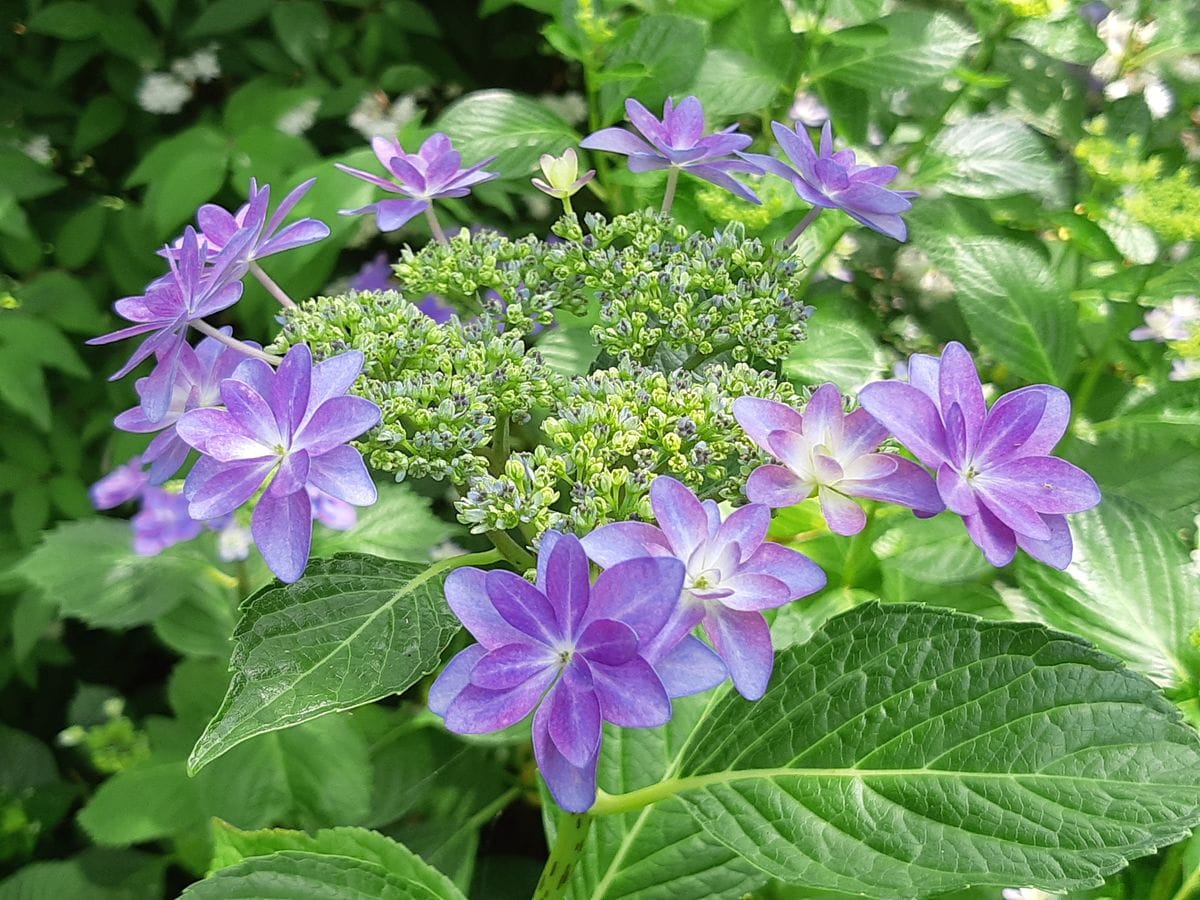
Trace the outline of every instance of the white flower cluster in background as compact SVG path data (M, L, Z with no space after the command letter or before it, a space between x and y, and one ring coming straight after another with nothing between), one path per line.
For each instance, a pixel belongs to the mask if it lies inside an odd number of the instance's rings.
M146 74L137 90L137 102L144 111L160 115L177 114L193 95L195 84L211 82L219 77L221 73L216 44L197 51L191 55L174 60L168 72L151 72Z
M1136 22L1112 10L1097 26L1098 36L1105 42L1106 52L1092 65L1092 74L1105 84L1104 93L1107 99L1114 100L1138 94L1142 95L1153 118L1160 119L1168 115L1174 105L1174 95L1153 67L1129 68L1127 64L1130 59L1149 45L1158 32L1159 27L1156 21Z
M321 104L319 98L311 97L304 100L278 118L276 122L277 129L285 134L292 136L300 136L309 130L315 122L317 112Z
M390 103L385 95L379 92L365 94L347 120L348 124L368 140L377 136L395 137L403 126L418 116L420 110L415 95L403 93Z

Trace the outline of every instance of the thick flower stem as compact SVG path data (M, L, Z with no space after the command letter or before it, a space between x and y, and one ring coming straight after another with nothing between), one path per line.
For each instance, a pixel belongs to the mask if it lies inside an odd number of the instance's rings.
M660 211L662 215L667 215L671 210L675 196L678 179L680 170L673 165L669 170L662 205Z
M536 558L517 543L507 532L500 530L486 531L486 535L501 555L521 571L536 567Z
M250 271L265 289L285 308L295 308L296 304L278 284L265 273L257 262L250 262Z
M189 325L198 331L250 357L262 360L273 366L278 366L282 361L281 357L257 349L233 337L222 332L202 319L190 320Z
M437 218L433 208L432 203L426 207L424 214L434 239L439 243L446 246L449 242Z
M557 822L557 837L533 896L533 900L558 900L565 895L575 866L582 853L584 845L592 820L591 815L564 813Z
M800 221L794 229L789 234L784 242L784 247L789 247L793 245L800 236L816 219L822 211L822 207L814 206Z

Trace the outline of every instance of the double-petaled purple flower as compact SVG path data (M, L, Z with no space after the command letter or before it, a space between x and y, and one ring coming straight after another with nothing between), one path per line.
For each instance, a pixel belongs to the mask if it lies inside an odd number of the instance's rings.
M745 491L751 501L775 508L794 505L816 493L825 519L834 533L853 536L866 525L866 513L852 497L880 500L909 507L924 516L936 515L944 506L933 481L923 468L898 455L874 452L889 434L865 408L846 414L840 392L834 384L824 384L815 391L802 414L781 402L751 397L737 398L733 406L734 417L755 443L781 461L784 465L764 465L752 472Z
M512 572L461 568L448 575L444 589L449 605L478 643L457 654L430 689L429 704L452 731L469 734L491 732L513 725L537 708L532 724L535 758L558 805L571 812L585 812L594 802L603 721L626 727L657 727L672 716L669 694L646 653L676 609L685 571L678 559L648 557L626 561L603 572L591 585L588 560L577 537L549 532L542 540L536 587Z
M338 163L337 168L392 193L403 194L407 199L384 199L357 209L340 211L346 216L374 212L380 232L392 231L400 228L413 218L431 208L434 199L466 197L474 185L499 177L494 173L483 171L483 167L496 158L492 156L464 170L461 157L445 134L437 133L427 139L416 154L405 153L398 140L376 136L372 141L372 150L391 177L384 178Z
M150 464L149 479L151 484L161 484L171 478L186 460L190 447L176 432L175 423L188 410L221 405L220 383L232 375L237 366L247 358L244 353L213 338L204 338L194 349L186 344L181 347L177 373L166 413L159 420L152 420L139 405L119 414L113 421L118 429L133 433L158 433L142 455L141 461ZM138 379L137 389L140 394L145 390L145 379ZM219 330L229 337L233 329L226 327ZM244 342L251 348L260 349L256 342Z
M353 506L373 504L377 494L359 452L346 443L379 423L379 408L368 400L345 395L364 365L361 352L349 351L314 365L307 345L296 345L288 351L277 371L259 359L245 359L219 387L224 408L201 408L184 413L175 426L180 437L203 455L188 475L185 490L192 518L207 519L227 514L246 502L269 480L252 516L253 537L270 569L284 582L294 581L301 576L310 551L313 511L308 489L310 485Z
M111 380L119 379L152 354L157 357L157 364L149 377L138 384L142 410L150 421L161 421L169 410L189 323L225 309L237 302L242 293L241 279L247 270L244 254L254 235L241 231L208 263L202 241L190 225L185 231L179 247L168 255L169 274L150 285L144 295L120 299L114 306L117 313L135 325L89 340L88 344L105 344L143 334L149 335Z
M643 137L623 128L611 127L595 132L580 142L581 148L619 153L628 156L630 171L637 172L666 169L674 171L683 170L732 192L753 203L761 202L751 190L732 177L730 173L762 174L762 168L732 155L746 148L752 141L751 136L732 133L736 125L717 133L706 135L703 108L697 97L688 96L676 107L670 97L666 100L661 121L637 100L626 100L627 117ZM663 207L669 208L669 200Z
M686 566L681 599L671 620L663 629L658 642L673 645L700 623L726 666L739 693L754 701L764 694L773 668L773 647L769 627L762 612L816 592L826 585L826 575L815 563L797 551L764 540L771 520L768 507L753 503L735 510L724 521L714 500L700 501L685 485L668 476L660 476L651 484L651 504L659 527L639 522L620 522L604 526L583 537L582 544L589 557L610 573L638 558L675 558Z
M948 343L940 359L916 354L909 360L909 383L890 381L867 385L860 394L861 404L923 463L937 472L937 488L948 509L962 516L969 534L991 564L1003 567L1013 559L1018 545L1035 558L1057 568L1066 568L1072 556L1072 538L1064 515L1088 510L1101 500L1094 479L1074 465L1049 455L1065 432L1070 420L1070 399L1061 389L1037 384L1011 392L987 408L979 378L969 352L958 342Z
M884 235L903 241L907 236L907 227L900 214L911 209L910 197L916 196L916 192L891 190L886 187L899 173L896 166L868 166L857 163L854 150L833 151L831 122L825 121L818 152L802 123L793 130L778 122L772 123L774 133L792 166L770 156L759 154L742 154L748 159L770 172L788 179L803 199L819 208L840 209L862 224Z

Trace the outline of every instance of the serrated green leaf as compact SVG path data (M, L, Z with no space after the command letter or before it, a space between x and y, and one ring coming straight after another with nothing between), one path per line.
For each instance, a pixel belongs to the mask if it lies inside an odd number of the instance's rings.
M867 329L851 320L830 319L818 316L809 323L807 340L796 344L785 364L786 376L814 385L830 381L846 392L854 393L869 382L877 378L883 370L882 355L877 342Z
M1072 564L1062 572L1023 558L1016 567L1020 592L1008 592L1003 595L1014 612L1084 636L1162 684L1177 685L1200 676L1200 650L1188 639L1200 620L1200 583L1191 571L1188 550L1170 528L1147 509L1124 499L1108 497L1097 508L1069 519L1075 547Z
M432 513L429 501L404 484L385 483L378 486L378 499L372 506L359 509L356 525L347 531L319 530L314 536L314 556L330 556L342 552L357 552L394 560L411 560L428 558L431 549L454 533L452 526Z
M188 764L194 772L249 737L311 720L332 711L349 709L404 690L438 666L441 654L460 626L442 597L442 567L390 561L359 554L345 554L311 563L304 577L292 585L273 584L255 593L244 604L230 664L233 675L224 703L197 743Z
M652 787L647 795L677 798L713 839L775 878L813 888L886 896L923 896L968 885L1023 884L1057 892L1092 886L1133 859L1181 839L1200 819L1200 739L1150 682L1082 641L1029 623L991 622L925 606L868 604L831 620L808 643L780 652L766 697L752 704L727 691L696 726L666 785ZM659 845L640 840L637 856L651 859ZM638 802L636 797L600 801L611 808Z
M811 76L814 81L829 79L865 89L916 87L935 83L952 72L970 47L977 42L977 37L951 16L941 12L906 10L884 17L871 24L831 34ZM868 42L864 45L859 36L863 29L885 29L886 43Z
M646 104L657 113L667 97L688 90L694 81L704 59L708 25L705 21L672 14L656 14L643 16L631 21L628 30L623 30L615 41L605 69L619 69L634 62L645 67L647 73L640 78L614 81L603 85L600 94L601 119L606 123L622 118L625 99L631 96Z
M560 154L565 148L578 142L579 136L566 121L534 99L505 90L489 90L471 93L457 100L446 109L438 120L438 127L452 138L463 156L464 165L473 164L488 156L497 155L496 162L489 164L489 170L501 173L502 177L523 178L534 170L538 157L544 153Z
M944 191L960 196L981 199L1005 197L1021 193L1033 193L1053 203L1061 199L1062 191L1060 166L1050 156L1037 135L1025 124L1010 116L988 115L973 117L946 127L933 140L926 155L923 174Z
M706 53L691 90L702 102L708 116L720 117L750 114L769 107L783 85L780 73L752 57L733 50L715 48Z
M1076 311L1067 291L1058 283L1045 260L1034 249L1000 238L962 238L949 234L931 254L954 283L958 304L977 342L1018 376L1030 381L1063 384L1072 370L1076 348Z

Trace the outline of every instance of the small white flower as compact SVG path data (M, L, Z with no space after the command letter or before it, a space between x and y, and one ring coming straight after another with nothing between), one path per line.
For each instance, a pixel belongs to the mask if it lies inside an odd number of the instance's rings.
M250 529L234 521L232 521L219 531L217 537L217 551L220 559L227 562L245 560L249 555L250 549L254 546L253 539Z
M823 125L825 121L829 119L829 111L818 95L808 91L800 91L795 94L792 104L787 114L789 118L808 127L817 127Z
M213 81L220 76L221 72L220 66L216 51L216 44L201 50L190 56L175 60L172 64L172 71L184 81L205 83Z
M1180 382L1200 379L1200 359L1188 358L1190 359L1178 359L1173 362L1171 371L1168 375L1169 380Z
M1152 340L1160 342L1189 340L1194 325L1200 322L1200 298L1193 295L1181 295L1173 298L1166 304L1148 311L1145 315L1145 325L1130 331L1131 340Z
M419 110L416 98L412 95L402 95L389 105L386 96L378 93L364 95L348 119L348 124L367 139L379 136L394 137L408 122L417 117Z
M277 129L285 134L293 136L300 136L313 126L321 101L316 97L305 99L290 110L279 117L276 122Z
M539 98L543 104L570 124L576 124L586 120L588 113L588 107L583 95L577 92L567 92L562 94L542 94Z
M48 165L53 161L54 153L52 145L47 135L34 135L28 141L19 145L19 149L27 156L35 161L44 165Z
M138 89L137 100L140 107L148 112L156 114L173 114L179 112L192 95L191 87L170 73L152 72L146 75Z
M1174 96L1170 89L1159 79L1154 78L1144 87L1143 95L1150 112L1152 118L1157 120L1166 117L1171 111L1174 105Z

